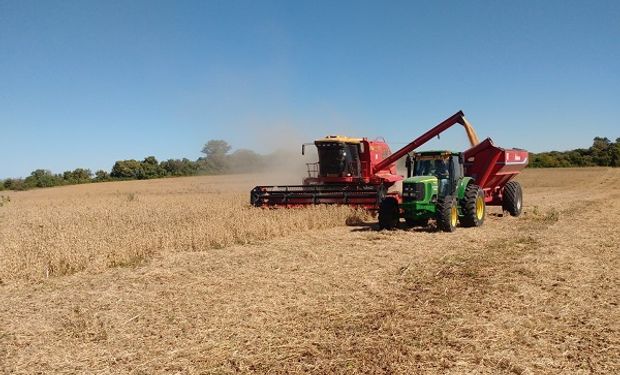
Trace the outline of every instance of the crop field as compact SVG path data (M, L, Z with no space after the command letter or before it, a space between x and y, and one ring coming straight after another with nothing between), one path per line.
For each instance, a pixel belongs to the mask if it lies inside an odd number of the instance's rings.
M501 209L490 207L484 226L447 233L418 228L379 232L371 215L343 207L318 207L289 210L265 210L248 207L249 191L255 184L298 182L253 175L184 178L92 184L18 192L0 192L0 374L59 373L128 374L317 373L385 373L620 374L620 169L528 169L518 177L524 188L524 214L518 218L502 215Z

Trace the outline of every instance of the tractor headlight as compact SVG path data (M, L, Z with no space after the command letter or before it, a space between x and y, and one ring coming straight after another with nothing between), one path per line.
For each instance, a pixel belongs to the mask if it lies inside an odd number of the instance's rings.
M415 196L414 186L410 184L406 184L408 185L403 185L403 197L406 198L414 198Z

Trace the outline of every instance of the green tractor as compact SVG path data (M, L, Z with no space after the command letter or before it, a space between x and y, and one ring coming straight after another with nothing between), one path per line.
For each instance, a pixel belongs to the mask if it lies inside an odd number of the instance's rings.
M379 229L391 229L397 227L401 216L405 218L407 225L411 227L420 226L427 226L430 219L435 219L438 229L448 232L453 232L459 222L464 227L482 226L486 211L484 192L471 177L464 176L463 159L463 154L446 151L429 151L416 153L412 156L408 155L406 160L407 172L407 178L403 180L402 201L399 206L398 198L388 197L381 202L379 209Z

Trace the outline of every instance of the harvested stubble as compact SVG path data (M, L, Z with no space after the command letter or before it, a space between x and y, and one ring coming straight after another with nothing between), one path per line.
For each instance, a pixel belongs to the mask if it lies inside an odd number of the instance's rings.
M248 193L235 190L233 184L226 184L232 177L213 177L137 182L111 183L51 189L11 194L14 200L0 211L0 276L3 280L20 279L37 279L70 274L80 271L95 272L118 266L136 266L163 252L186 251L201 251L238 244L254 243L297 232L333 227L366 214L346 207L311 207L299 210L271 210L252 208L248 203Z
M416 229L377 233L369 224L296 232L250 244L239 244L206 251L165 251L139 267L116 267L97 272L80 272L36 282L15 279L0 286L0 372L24 374L47 373L151 374L156 373L211 374L233 373L400 374L424 373L541 374L620 374L620 255L620 170L581 169L577 170L528 170L520 177L525 190L525 213L521 218L499 217L499 210L491 209L484 226L448 234ZM121 198L134 191L132 204L157 196L193 194L197 182L216 199L226 192L218 190L253 184L239 176L207 186L212 179L187 179L119 185L111 184ZM28 192L43 207L63 192ZM8 206L20 201L13 198Z

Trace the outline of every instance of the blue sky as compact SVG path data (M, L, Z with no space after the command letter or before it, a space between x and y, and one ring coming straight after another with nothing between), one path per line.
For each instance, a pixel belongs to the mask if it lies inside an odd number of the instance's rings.
M462 108L482 138L492 137L498 145L539 151L590 146L593 136L620 137L620 126L616 116L620 101L620 1L72 1L0 1L0 161L0 177L25 176L38 167L58 172L79 167L110 170L115 160L155 155L159 160L179 157L198 158L203 144L209 139L224 138L236 148L249 148L262 152L298 144L328 134L375 137L382 136L396 148ZM461 129L454 129L429 147L466 148L466 138Z

